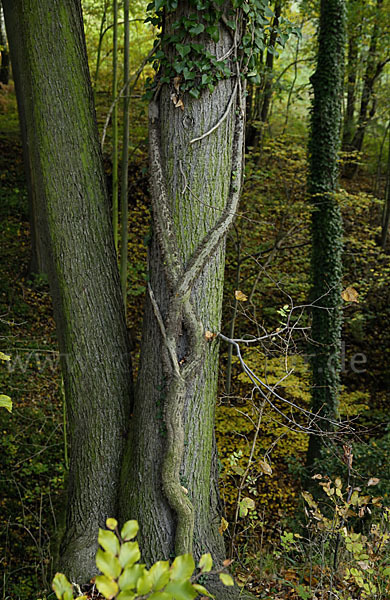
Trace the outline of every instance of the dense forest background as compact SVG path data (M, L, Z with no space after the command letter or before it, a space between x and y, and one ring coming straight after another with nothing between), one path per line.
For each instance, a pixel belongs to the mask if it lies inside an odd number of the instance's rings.
M231 338L264 337L264 341L255 345L243 344L241 349L246 365L269 386L271 402L260 396L229 346L221 344L216 425L222 518L220 525L236 581L260 598L376 598L389 598L390 540L390 435L388 414L390 397L390 298L389 285L390 153L389 75L390 9L387 0L347 0L344 85L337 199L344 227L343 242L341 381L338 414L347 431L324 439L321 460L308 477L306 414L311 405L309 339L313 204L307 200L308 148L312 94L311 78L316 66L319 2L275 0L264 14L266 32L257 70L248 83L244 185L237 216L228 234L221 332ZM1 392L12 397L13 414L1 409L0 554L2 599L54 597L51 586L56 545L61 534L69 459L69 438L52 305L47 279L36 245L32 254L32 226L15 94L4 23L1 16L0 124L1 254ZM146 3L135 1L130 5L130 83L124 88L124 23L120 5L116 56L117 80L113 82L113 11L109 0L86 0L82 3L90 71L110 203L115 205L115 194L123 190L123 130L126 90L130 90L128 170L128 263L126 267L126 317L134 366L138 364L144 301L147 289L147 250L150 238L150 193L148 179L148 91L155 72L157 26L147 18ZM287 329L288 335L265 335Z

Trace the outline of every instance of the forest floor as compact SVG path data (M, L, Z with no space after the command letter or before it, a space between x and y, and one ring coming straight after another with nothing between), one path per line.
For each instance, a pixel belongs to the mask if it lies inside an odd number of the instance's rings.
M51 301L45 276L29 274L30 245L28 201L23 169L23 158L12 88L2 95L0 123L0 182L1 244L0 267L1 290L0 303L1 350L12 358L1 366L1 392L10 395L14 403L13 414L1 410L0 465L0 599L33 600L40 594L53 599L50 589L58 519L64 504L64 483L67 467L66 423ZM254 501L239 519L234 539L231 539L238 489L248 461L254 434L253 419L259 410L259 402L253 399L250 386L234 361L232 394L226 395L224 383L226 356L223 352L217 420L217 434L221 463L221 493L225 504L228 550L233 555L236 580L263 599L361 598L376 585L383 599L390 598L390 591L383 579L388 559L376 545L364 510L365 528L353 522L361 546L358 552L351 537L343 538L338 556L334 546L341 534L329 529L329 513L316 513L311 503L304 505L300 480L308 436L292 433L269 411L265 410L253 464L243 486L243 497ZM308 293L309 230L310 210L305 199L305 140L292 136L270 138L259 153L248 159L241 212L228 243L224 320L225 331L229 326L238 287L250 300L238 302L237 334L258 328L275 329L283 318L283 306L304 301ZM390 294L388 284L389 258L377 248L381 201L371 195L372 177L365 175L345 184L340 198L346 229L345 284L359 291L360 302L346 306L342 411L358 425L370 431L356 439L354 482L372 499L366 483L376 477L375 496L385 500L372 507L375 514L386 515L384 507L389 504L389 480L390 446L385 413L390 398L389 343ZM130 173L130 285L128 323L137 356L139 346L146 271L146 243L150 225L146 169L139 149L144 132L138 131ZM311 386L300 339L291 350L296 370L278 389L290 399L308 406ZM283 377L284 369L277 352L263 347L245 358L273 385ZM333 482L340 475L342 488L336 482L329 489L341 489L338 507L333 503L334 518L345 506L347 472L342 463L342 443L331 452L324 472ZM357 353L364 354L368 362L360 373L353 372L351 360ZM378 516L377 536L385 531ZM237 279L238 256L244 259ZM106 171L110 181L110 162L107 156ZM346 570L353 563L357 575ZM360 509L372 501L364 500Z

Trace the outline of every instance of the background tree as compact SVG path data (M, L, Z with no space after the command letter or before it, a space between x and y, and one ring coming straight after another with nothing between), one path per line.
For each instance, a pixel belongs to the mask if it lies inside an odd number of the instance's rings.
M36 193L36 213L40 223L39 232L46 245L48 257L48 274L53 300L66 396L70 436L70 464L66 526L61 548L61 566L76 580L87 580L95 569L96 535L98 524L103 525L106 518L116 512L119 474L131 407L131 372L128 341L100 150L94 114L84 38L80 3L76 0L43 1L38 4L29 0L7 1L3 3L18 96L26 129L25 139L27 143Z
M311 259L313 312L312 319L310 355L312 374L312 411L332 420L337 416L340 368L341 329L342 241L343 231L341 213L336 194L338 186L338 155L340 143L341 108L344 68L344 47L345 39L344 24L345 12L343 0L321 0L319 41L316 71L311 78L314 92L311 116L311 129L309 145L309 174L308 189L313 208L312 217L312 255ZM323 442L319 436L310 436L306 465L312 467L314 460L321 457Z

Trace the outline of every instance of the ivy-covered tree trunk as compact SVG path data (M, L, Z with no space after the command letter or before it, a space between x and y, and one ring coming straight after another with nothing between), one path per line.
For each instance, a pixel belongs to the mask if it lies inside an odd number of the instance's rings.
M198 99L180 93L180 81L162 86L158 99L151 102L149 122L153 218L153 234L149 250L149 295L144 322L140 369L136 388L133 422L122 475L121 518L137 518L140 523L140 539L144 558L149 562L179 553L193 551L196 557L209 551L218 565L225 557L223 537L218 530L221 521L218 491L218 473L214 431L214 416L217 393L218 359L218 342L214 339L207 341L206 331L217 333L220 327L225 255L225 235L233 217L241 185L244 101L237 78L233 77L218 82L213 92L203 91ZM233 38L228 28L220 27L219 42L214 42L206 35L202 41L214 56L221 57L231 49ZM191 13L190 2L182 2L176 11L167 15L164 25L168 34L174 22ZM217 124L224 115L228 115L212 133L195 141ZM218 598L228 598L232 592L225 588L219 591ZM172 62L176 57L172 49Z
M311 260L313 309L312 314L311 346L312 390L312 411L332 420L337 415L340 366L341 329L342 240L343 230L339 205L335 195L338 183L338 155L340 143L341 105L343 85L344 27L344 0L321 0L321 6L318 55L316 71L311 78L314 94L311 117L311 132L309 144L309 157L310 167L308 187L313 208L312 219L312 255ZM316 458L320 458L324 440L318 436L310 436L307 463L310 468ZM330 422L322 419L318 424L323 430L332 428Z
M3 0L9 42L18 98L22 99L26 131L25 136L34 180L37 217L40 223L39 232L47 248L49 282L52 294L66 395L70 437L70 464L66 529L62 542L60 567L74 581L87 581L96 570L95 559L98 525L104 525L106 518L116 513L119 475L131 405L131 374L128 343L101 156L94 115L80 4L79 0Z

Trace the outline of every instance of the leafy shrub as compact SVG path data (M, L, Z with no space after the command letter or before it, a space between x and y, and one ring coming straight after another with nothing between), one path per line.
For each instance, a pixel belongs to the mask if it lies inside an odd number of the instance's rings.
M102 574L95 578L95 583L98 590L106 599L131 600L138 598L147 598L151 600L192 600L200 595L214 598L204 586L196 582L206 573L211 572L213 562L210 554L203 554L197 566L198 572L194 575L195 563L191 554L186 554L176 557L172 564L167 561L158 561L148 571L145 564L138 563L141 557L138 541L133 541L139 529L137 521L133 520L127 521L119 532L117 520L109 517L106 522L107 530L99 529L98 539L99 547L96 557L96 565ZM59 600L74 600L73 587L64 574L56 573L53 582L53 588ZM231 576L220 571L213 571L218 574L223 584L228 586L235 585ZM87 596L77 596L78 600L87 600Z

